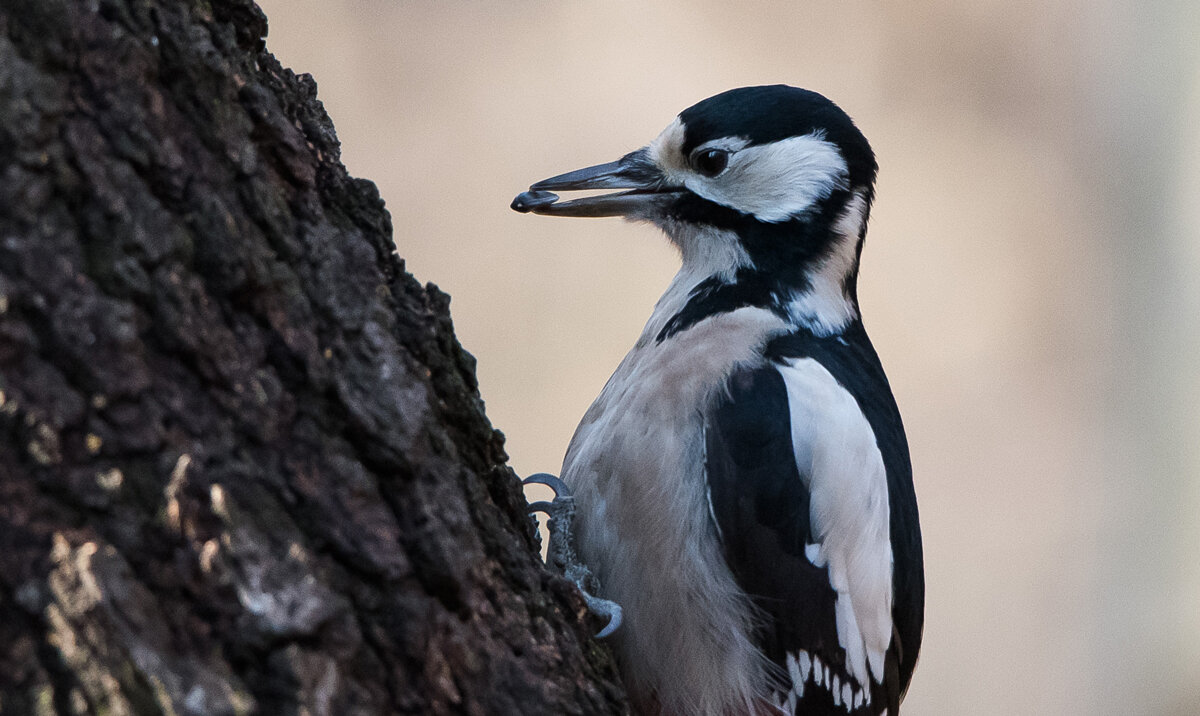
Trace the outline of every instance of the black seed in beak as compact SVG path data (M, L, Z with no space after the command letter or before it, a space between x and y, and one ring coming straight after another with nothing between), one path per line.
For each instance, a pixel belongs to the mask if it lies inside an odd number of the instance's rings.
M534 210L539 207L546 206L552 204L558 200L559 196L551 192L534 190L523 192L515 198L510 206L514 210L521 213L527 213Z

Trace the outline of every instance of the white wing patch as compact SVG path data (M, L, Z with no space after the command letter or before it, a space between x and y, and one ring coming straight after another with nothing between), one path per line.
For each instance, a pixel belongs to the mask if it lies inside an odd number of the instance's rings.
M797 467L811 495L810 517L815 544L805 549L813 564L825 564L837 596L835 606L837 633L847 658L847 671L859 684L868 685L868 675L882 683L885 654L892 636L892 553L889 532L888 491L884 463L873 432L854 397L816 360L809 358L790 359L778 368L787 389Z

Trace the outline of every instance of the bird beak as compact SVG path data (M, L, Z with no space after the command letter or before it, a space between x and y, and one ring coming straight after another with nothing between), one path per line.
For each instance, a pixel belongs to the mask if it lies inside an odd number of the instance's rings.
M679 196L684 188L668 186L666 178L644 148L627 155L619 160L570 172L540 181L530 186L530 190L517 196L511 204L512 209L519 212L558 216L587 217L623 216L631 218L648 218L660 212L667 203ZM629 191L597 195L559 203L556 191L598 190L599 189L628 189Z

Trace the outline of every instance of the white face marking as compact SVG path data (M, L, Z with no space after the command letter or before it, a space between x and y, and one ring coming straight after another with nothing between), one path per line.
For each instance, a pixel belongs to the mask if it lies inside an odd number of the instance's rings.
M857 309L845 292L846 281L857 263L858 243L866 221L867 203L863 191L856 191L846 205L845 209L833 227L834 239L829 251L807 274L809 286L804 292L793 296L787 310L795 321L810 328L816 335L831 335L841 330L858 316Z
M682 153L686 129L681 119L677 116L647 147L650 158L655 162L669 179L673 180L678 178L681 185L683 175L692 171Z
M824 139L820 132L751 147L743 137L724 137L699 146L695 152L718 148L731 152L727 169L716 177L705 177L694 171L681 151L687 129L678 117L647 147L648 154L664 173L669 183L683 185L704 198L752 215L764 222L779 222L801 215L836 189L846 188L848 168L836 146ZM859 241L865 228L868 204L864 190L855 191L832 227L833 241L827 253L807 272L808 288L790 297L787 309L793 321L822 336L835 334L859 316L857 308L845 292L846 281L856 266ZM655 222L681 250L685 269L705 276L716 275L729 282L739 268L751 265L751 260L735 233L659 218Z
M728 167L716 177L706 177L693 170L682 150L686 129L682 121L677 118L647 147L651 157L663 171L670 183L682 185L706 199L754 216L764 222L777 223L802 215L835 190L847 188L848 168L839 150L819 131L766 144L747 146L748 140L738 137L719 138L697 147L693 152L716 148L731 152Z
M798 458L797 467L811 494L810 512L813 534L820 543L820 554L826 561L831 584L837 593L835 612L839 644L845 649L847 671L859 684L868 684L869 675L882 683L884 658L892 637L892 553L890 539L886 472L874 433L853 396L816 360L792 359L779 368L788 392L793 444Z

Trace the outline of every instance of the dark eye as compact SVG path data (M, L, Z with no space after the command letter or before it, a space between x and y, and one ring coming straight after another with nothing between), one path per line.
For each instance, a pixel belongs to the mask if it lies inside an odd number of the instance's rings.
M715 177L725 170L728 164L729 156L729 152L721 149L708 149L699 152L693 155L692 162L693 168L701 174L707 177Z

